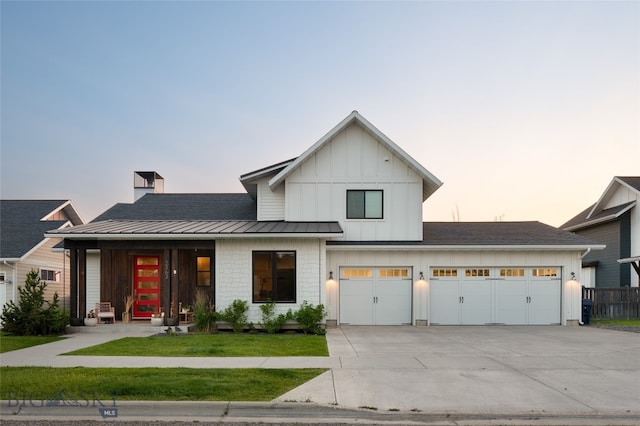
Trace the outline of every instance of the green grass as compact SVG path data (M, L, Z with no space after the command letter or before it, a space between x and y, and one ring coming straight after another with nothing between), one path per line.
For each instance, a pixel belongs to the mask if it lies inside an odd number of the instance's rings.
M603 325L619 326L626 327L640 327L640 319L632 319L628 320L622 319L591 319L590 322L594 324Z
M62 394L65 399L87 400L99 399L105 403L114 400L187 401L269 401L327 371L322 369L209 369L169 368L94 368L0 367L0 400L30 398L36 400L53 398L58 400Z
M53 336L10 336L0 332L0 353L3 353L29 347L57 341L62 339L65 337Z
M325 336L297 334L222 334L192 334L173 336L127 337L67 353L64 355L123 356L155 356L178 357L234 357L257 356L329 356Z

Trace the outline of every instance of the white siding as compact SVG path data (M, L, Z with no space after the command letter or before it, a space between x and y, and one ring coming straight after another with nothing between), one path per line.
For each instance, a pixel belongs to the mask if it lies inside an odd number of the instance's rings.
M257 219L263 221L280 220L284 220L284 199L285 189L284 185L278 187L275 191L271 191L268 185L268 179L265 179L257 184L258 192L257 215Z
M100 252L87 252L86 263L87 268L86 275L86 293L87 311L94 309L96 303L101 302L100 297ZM109 301L114 305L117 301Z
M306 161L286 179L285 220L292 221L339 221L345 233L345 240L422 240L422 179L404 163L357 125L353 124L340 133ZM346 191L350 189L383 189L383 220L346 220Z
M278 304L277 313L284 313L290 308L295 311L304 300L314 305L322 303L324 298L325 268L324 241L320 240L278 239L231 239L216 241L216 310L221 311L231 304L235 299L246 300L250 305L248 321L258 324L261 320L260 304L252 304L252 250L296 251L296 280L297 284L296 295L297 303L293 304L284 303Z

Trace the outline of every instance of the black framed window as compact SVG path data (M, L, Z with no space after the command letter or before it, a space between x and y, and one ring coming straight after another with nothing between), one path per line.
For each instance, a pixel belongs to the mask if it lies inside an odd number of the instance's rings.
M253 303L272 301L282 303L296 303L296 251L252 251L253 277Z
M383 190L347 190L347 219L383 219Z

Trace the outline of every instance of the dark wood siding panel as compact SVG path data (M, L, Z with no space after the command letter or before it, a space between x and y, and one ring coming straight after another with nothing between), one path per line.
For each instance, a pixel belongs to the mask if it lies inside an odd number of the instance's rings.
M215 296L214 270L214 250L198 249L196 250L192 249L190 250L180 250L178 257L178 271L179 283L178 300L183 304L192 305L194 304L196 289L201 288L215 304L214 294ZM209 256L211 259L211 263L212 285L209 287L197 287L197 256Z
M620 224L617 220L575 232L582 236L592 239L598 243L607 245L604 250L594 250L587 255L582 262L587 262L598 261L596 272L596 287L620 287L620 266L617 262L620 257Z
M124 297L127 295L132 295L132 257L124 250L101 250L101 276L100 297L101 301L108 301L115 307L116 317L120 321L124 307Z

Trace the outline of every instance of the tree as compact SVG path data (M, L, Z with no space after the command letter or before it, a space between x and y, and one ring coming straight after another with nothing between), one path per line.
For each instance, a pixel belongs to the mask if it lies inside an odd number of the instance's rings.
M32 270L26 275L25 286L18 286L19 298L19 305L15 304L13 300L3 306L2 314L0 317L4 332L15 335L43 335L63 333L69 319L69 312L60 308L59 303L59 295L55 293L51 302L45 300L44 296L47 284L39 278L38 270Z

